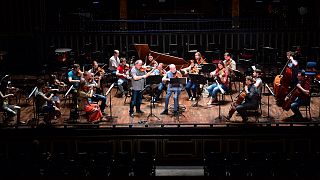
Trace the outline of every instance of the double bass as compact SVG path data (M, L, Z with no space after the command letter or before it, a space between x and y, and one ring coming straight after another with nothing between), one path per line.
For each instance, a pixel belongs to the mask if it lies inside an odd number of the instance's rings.
M290 61L290 59L289 58L286 64L279 75L276 76L274 80L274 92L276 100L276 104L280 107L281 107L287 94L288 94L290 85L293 79L292 78L292 70L288 65Z

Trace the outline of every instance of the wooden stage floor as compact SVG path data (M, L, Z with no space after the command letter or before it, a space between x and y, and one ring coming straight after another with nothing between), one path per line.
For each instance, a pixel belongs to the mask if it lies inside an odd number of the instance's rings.
M172 125L176 124L187 125L209 125L207 124L224 125L230 123L242 124L241 117L235 113L230 122L225 122L225 118L217 119L219 116L219 105L212 105L208 106L207 103L209 98L205 91L203 93L198 103L198 107L193 107L192 105L195 101L189 101L185 90L183 90L180 96L179 104L185 107L185 111L180 117L173 117L169 111L169 115L160 115L164 108L165 92L163 92L161 101L159 103L155 103L155 108L152 109L153 113L160 119L158 120L154 117L147 118L150 113L150 96L146 94L141 108L144 114L135 114L134 118L129 117L129 107L130 97L127 98L125 103L125 97L121 98L114 97L116 90L115 88L111 90L112 99L112 107L111 105L113 119L99 123L99 125L103 125L110 126L108 125L126 126L130 125L135 126L144 126L148 123L148 126L157 125ZM284 119L294 114L290 111L284 111L275 104L275 100L273 96L269 96L269 112L270 118L267 117L268 113L268 96L262 96L262 114L258 118L259 123L285 123ZM22 107L21 112L21 121L27 122L34 117L32 101L26 102L23 95L18 105ZM312 119L301 119L302 122L319 122L320 97L312 97L311 102L311 113ZM70 110L68 100L66 103L61 96L62 106L61 110L62 112L62 117L52 122L56 125L62 125L67 123L65 122L70 122ZM228 114L231 102L230 95L225 95L225 102L220 105L220 113L222 117ZM86 120L82 115L76 122L78 124L88 124ZM249 116L249 123L257 123L255 116ZM235 91L232 95L233 99L235 100L239 93ZM106 109L107 115L110 115L110 105ZM169 105L173 106L173 97L172 95ZM110 95L108 97L107 104L109 105ZM303 110L302 113L305 117L306 114ZM268 89L264 89L265 93ZM299 108L302 110L306 108Z

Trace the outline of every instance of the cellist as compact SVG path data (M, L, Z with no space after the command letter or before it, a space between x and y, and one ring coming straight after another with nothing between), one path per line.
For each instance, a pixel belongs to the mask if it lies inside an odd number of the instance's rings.
M291 104L290 108L294 114L294 115L289 117L289 119L301 119L302 117L302 115L300 111L299 112L299 108L301 105L305 105L309 103L310 99L310 78L307 77L304 70L300 71L302 72L298 72L298 77L297 75L298 83L296 86L300 93Z
M286 53L287 57L288 62L289 60L288 67L292 69L292 80L291 84L293 88L297 83L298 81L297 77L298 73L298 61L293 58L294 54L294 52L289 51Z

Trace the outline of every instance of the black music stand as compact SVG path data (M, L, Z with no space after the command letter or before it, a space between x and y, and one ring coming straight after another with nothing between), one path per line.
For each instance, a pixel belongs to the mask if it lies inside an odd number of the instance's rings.
M183 77L184 78L170 78L170 79L169 83L174 87L178 87L178 88L182 85L186 85L187 83L187 78ZM182 113L182 110L180 114L179 108L180 109L179 105L180 107L180 104L178 104L178 119L177 119L179 123L179 116L181 115L185 117Z
M207 79L202 75L196 74L189 74L189 76L192 82L193 82L199 85L202 84L203 84L203 85L207 83ZM204 86L202 86L200 90L201 93L197 95L196 99L196 103L192 104L193 107L199 107L198 103L202 93L203 89Z
M159 122L160 120L161 119L154 114L153 113L152 109L154 108L152 107L155 107L153 99L155 98L155 92L154 92L155 90L159 85L162 81L162 76L160 75L154 75L152 76L148 76L146 80L146 84L150 86L151 90L150 91L151 100L150 98L150 112L148 116L147 117L147 121L148 121L150 117L155 117ZM154 88L152 88L152 85L158 85Z
M112 98L111 91L114 86L116 82L112 84L108 90L105 95L107 97L109 93L110 95L109 103L110 115L105 118L109 118L107 119L110 120L110 121L116 118L119 118L116 116L112 116Z
M216 65L211 63L207 63L209 64L203 64L199 65L201 66L201 72L205 73L209 73L215 70L216 69Z
M270 106L269 108L270 104L269 99L270 95L275 96L274 92L271 90L267 83L265 83L265 87L267 87L268 91L268 93L263 93L263 95L268 96L268 100L267 101L268 105L267 112L267 116L266 116L262 118L267 118L267 120L273 120L274 118L270 116L270 110L269 112Z

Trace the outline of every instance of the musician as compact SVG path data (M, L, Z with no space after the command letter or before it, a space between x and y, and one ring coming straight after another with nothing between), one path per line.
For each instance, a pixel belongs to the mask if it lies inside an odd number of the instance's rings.
M195 55L195 62L197 65L206 64L208 63L203 59L203 58L200 52L196 52Z
M8 87L8 81L2 80L4 81L0 82L0 105L1 111L3 111L7 113L7 119L6 117L5 121L9 122L13 117L17 115L17 123L25 123L21 121L20 120L20 113L21 107L19 106L9 104L9 102L8 98L14 96L14 94L6 94Z
M153 72L151 71L147 73L146 73L145 69L142 68L142 64L143 64L142 60L138 60L135 62L135 66L131 69L130 73L132 77L131 81L132 83L132 95L130 105L129 115L133 118L134 116L134 106L136 106L136 112L139 113L143 114L144 112L140 109L142 100L142 95L145 83L145 79Z
M109 60L109 70L113 73L111 74L115 74L118 66L119 66L120 62L119 55L119 50L114 50L114 54Z
M51 120L56 116L58 119L61 115L61 112L59 108L56 106L55 105L52 98L54 97L54 94L49 91L49 87L46 87L45 82L44 80L40 79L38 79L37 82L37 91L35 92L36 102L36 107L38 112L47 113L47 114L44 119L44 122L47 124L51 124Z
M92 87L84 81L81 81L78 93L79 105L79 109L82 110L86 112L88 116L88 121L93 122L91 123L99 122L103 117L101 110L97 104L92 104L90 98L92 98L94 93Z
M260 69L255 69L252 75L252 78L253 76L255 82L254 85L258 88L256 89L261 90L262 86L261 71Z
M66 84L62 82L57 79L56 75L54 75L52 74L49 79L48 84L48 85L51 90L55 90L53 92L54 96L52 98L53 103L54 101L55 106L59 108L60 110L60 99L58 94L59 88L60 87L65 87L66 85Z
M84 75L84 80L86 84L86 85L91 86L89 87L93 89L93 92L92 97L88 98L89 103L92 103L92 101L99 102L97 101L101 101L100 108L101 111L104 116L107 114L104 111L106 106L106 102L107 100L106 96L99 94L96 91L97 88L98 90L101 86L101 78L99 77L98 79L94 79L93 74L94 73L85 72Z
M174 116L178 116L179 115L178 111L179 101L179 96L181 92L182 86L181 84L169 84L167 90L166 98L165 103L165 109L159 114L163 115L167 115L168 113L168 108L169 100L173 92L174 94ZM171 64L169 65L170 71L166 72L166 74L163 78L162 81L165 82L170 81L170 78L173 78L182 77L182 74L178 71L176 70L176 66L173 64Z
M80 69L80 65L79 64L75 64L72 66L72 70L68 73L68 81L75 89L79 87L79 83L82 75L83 74Z
M293 58L295 57L292 57L296 54L293 52L289 51L286 53L287 61L289 61L288 66L288 67L292 69L292 82L290 83L291 87L295 87L298 82L299 81L297 77L298 77L298 61Z
M224 60L223 62L225 66L228 71L228 73L230 76L234 76L234 70L236 70L236 62L231 58L231 54L229 53L225 53L224 56Z
M126 64L126 59L121 57L119 66L117 68L116 75L118 78L118 86L120 93L119 91L117 97L122 97L123 95L128 93L128 78L127 71L129 71L130 66ZM126 91L124 90L125 88L126 90Z
M302 115L300 111L299 112L299 107L302 105L308 104L310 100L310 87L310 78L307 77L304 70L300 71L302 72L298 72L298 84L295 86L302 92L291 104L291 109L294 114L294 115L288 118L293 119L301 119L302 117Z
M198 84L194 82L190 79L189 80L187 83L185 88L186 90L190 101L192 100L194 101L196 99L197 95L197 89L199 86ZM187 74L198 74L199 72L197 65L194 60L190 60L190 65L186 68L184 68L180 71L184 71L186 75ZM194 59L197 59L197 52L195 55L196 58ZM192 94L191 92L192 90Z
M155 60L154 59L152 55L150 53L148 56L149 63L150 61L149 66L154 67L156 67L158 64L159 63Z
M155 93L155 98L151 101L155 102L159 101L160 97L160 96L162 92L166 87L165 83L163 82L161 82L158 86L157 91ZM157 66L157 68L150 74L153 75L159 75L163 76L166 75L166 71L163 68L164 63L163 65L163 63L159 63Z
M247 110L253 110L258 108L259 104L259 99L260 97L259 92L257 88L254 84L255 81L254 80L251 76L247 76L246 78L245 85L244 89L246 93L245 100L244 102L236 107L236 111L239 113L242 118L243 122L247 122L248 121Z
M220 61L217 66L216 70L210 73L210 75L215 77L216 81L220 84L214 83L207 88L207 90L209 93L210 98L208 103L207 104L207 105L211 105L212 103L217 102L217 101L216 97L219 92L221 92L221 89L225 91L227 91L229 87L228 72L225 67L223 61Z

